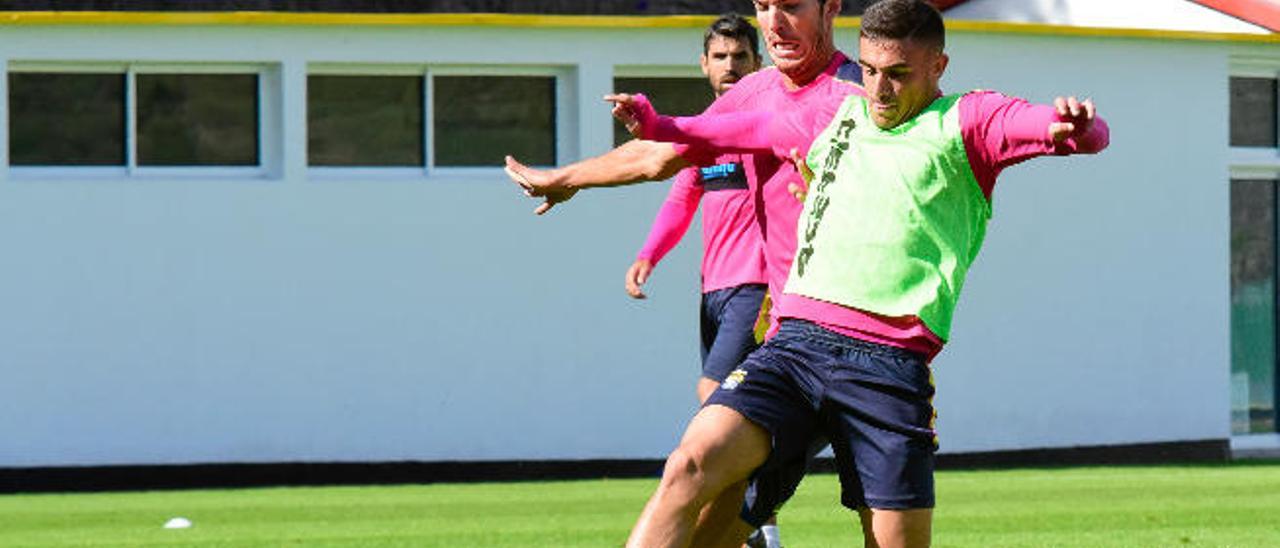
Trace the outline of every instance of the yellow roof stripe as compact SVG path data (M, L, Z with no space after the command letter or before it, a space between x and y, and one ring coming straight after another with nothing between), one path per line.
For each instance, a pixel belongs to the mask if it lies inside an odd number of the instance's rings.
M285 26L328 26L345 25L368 26L502 26L598 28L701 28L713 21L716 16L602 16L511 14L429 14L270 12L153 12L95 11L30 11L26 12L0 12L0 24L27 25L258 25Z
M165 25L362 26L473 26L597 28L702 28L715 18L710 15L637 16L547 15L525 14L414 14L282 12L136 12L114 11L0 11L0 25ZM1181 40L1280 43L1280 34L1252 34L1117 28L1080 27L1031 23L948 20L948 30L959 32ZM858 28L860 17L841 17L835 27L847 29Z

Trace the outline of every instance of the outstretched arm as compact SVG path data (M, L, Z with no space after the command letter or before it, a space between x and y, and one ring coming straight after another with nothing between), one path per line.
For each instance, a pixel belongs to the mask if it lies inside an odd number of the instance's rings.
M1057 121L1048 124L1049 137L1064 153L1080 153L1091 154L1099 152L1109 145L1109 128L1104 120L1096 116L1096 107L1090 98L1080 102L1075 96L1069 97L1056 97L1054 104Z
M677 142L713 153L764 153L787 159L793 150L806 154L813 139L830 121L842 102L843 97L823 97L804 108L785 112L764 111L738 111L729 113L707 114L691 117L671 117L659 115L643 95L614 94L605 99L615 103L614 115L629 128L637 130L644 138L666 142Z
M1105 149L1109 143L1109 128L1103 119L1097 116L1096 108L1090 100L1080 101L1073 97L1058 97L1052 105L1036 104L994 92L985 91L967 94L961 101L961 124L966 148L974 173L985 194L990 197L997 176L1003 169L1031 158L1047 155L1092 154Z
M607 153L558 168L543 170L528 167L507 155L505 171L514 182L524 189L526 196L545 199L535 210L535 214L541 215L559 203L569 200L581 189L606 186L620 186L649 181L665 180L689 165L672 144L638 140L632 140Z

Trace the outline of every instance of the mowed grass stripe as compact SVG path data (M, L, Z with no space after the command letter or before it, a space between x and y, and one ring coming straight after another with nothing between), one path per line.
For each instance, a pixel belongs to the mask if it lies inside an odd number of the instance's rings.
M288 546L448 546L453 547L620 546L657 479L559 482L179 491L85 494L0 496L0 546L188 546L233 547ZM939 472L934 546L942 547L1280 547L1280 463L1251 463L1219 466L1118 467ZM789 548L861 545L853 515L839 507L839 484L833 474L810 476L781 514L784 540ZM192 519L194 528L164 531L162 524L175 515Z

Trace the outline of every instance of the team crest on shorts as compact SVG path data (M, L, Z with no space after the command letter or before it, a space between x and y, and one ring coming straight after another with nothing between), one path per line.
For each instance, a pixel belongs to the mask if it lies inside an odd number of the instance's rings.
M726 378L721 385L721 389L726 390L732 390L739 386L745 379L748 372L740 368L731 372Z

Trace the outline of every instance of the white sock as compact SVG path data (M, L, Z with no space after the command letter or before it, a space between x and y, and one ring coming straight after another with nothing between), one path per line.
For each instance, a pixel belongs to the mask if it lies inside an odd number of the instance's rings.
M763 525L760 529L765 538L767 548L781 548L780 533L776 525Z

